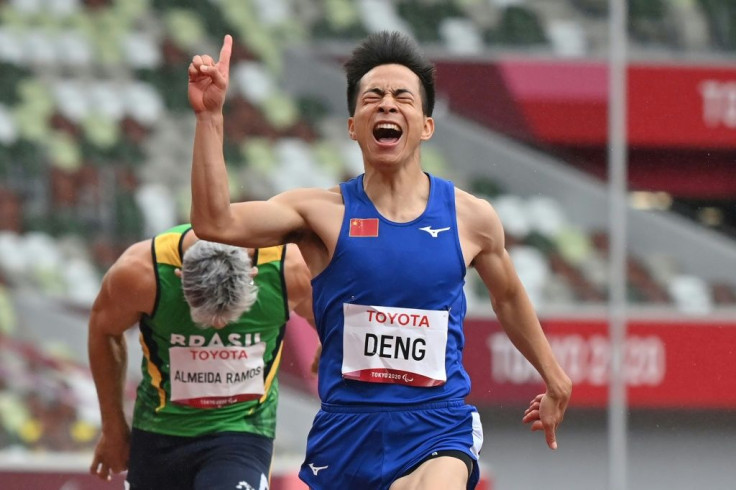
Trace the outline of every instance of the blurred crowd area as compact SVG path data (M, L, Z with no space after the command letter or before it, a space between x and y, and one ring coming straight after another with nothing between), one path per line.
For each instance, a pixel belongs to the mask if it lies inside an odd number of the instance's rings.
M0 451L67 452L92 450L99 434L100 417L97 407L95 389L88 371L80 366L78 360L70 357L63 350L47 345L43 349L34 344L0 334Z
M226 116L225 152L234 200L265 198L294 186L326 187L362 172L360 149L345 137L345 113L334 114L326 100L291 93L281 84L285 50L294 45L328 46L331 51L346 53L367 33L394 28L411 34L430 51L458 57L507 52L555 57L602 57L608 48L608 1L598 0L8 0L0 1L0 370L0 448L16 445L32 449L64 450L91 447L97 432L96 405L90 378L78 367L83 362L42 343L25 344L12 298L18 294L38 294L85 310L95 298L102 274L128 245L189 219L189 175L193 122L186 95L187 66L194 53L218 53L223 34L232 33L235 39ZM484 174L458 179L450 162L462 162L462 158L428 142L423 154L425 170L453 179L492 202L507 227L507 247L536 305L604 305L608 293L608 237L606 229L588 230L576 224L562 204L549 196L521 195ZM736 0L630 0L628 24L633 57L732 57L736 52ZM736 283L709 281L665 254L628 258L628 296L633 304L655 305L691 313L708 313L722 307L736 307ZM489 303L473 275L468 282L469 303Z

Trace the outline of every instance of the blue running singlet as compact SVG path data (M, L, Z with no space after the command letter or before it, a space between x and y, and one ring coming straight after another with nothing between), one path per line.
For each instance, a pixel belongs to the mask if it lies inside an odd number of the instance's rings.
M319 394L323 402L333 404L368 404L402 405L463 398L470 392L470 380L462 364L464 341L462 323L467 309L463 289L466 271L458 237L453 183L431 176L431 189L426 209L417 219L404 223L394 223L382 217L364 192L362 175L341 185L345 214L332 261L325 270L312 281L317 330L324 349L319 368Z
M340 185L345 213L333 257L327 268L312 280L316 326L323 348L319 366L318 384L322 407L309 434L307 454L299 476L313 488L387 488L393 480L437 450L462 450L476 461L482 440L482 430L476 410L463 402L470 391L470 380L462 364L464 337L462 328L466 305L463 289L466 271L457 228L454 184L428 174L430 189L426 210L414 220L403 223L392 222L382 217L364 191L362 175ZM392 414L390 424L379 412L384 410ZM360 480L372 473L380 480ZM390 461L391 467L382 467L380 461ZM315 469L325 465L330 465L330 471Z

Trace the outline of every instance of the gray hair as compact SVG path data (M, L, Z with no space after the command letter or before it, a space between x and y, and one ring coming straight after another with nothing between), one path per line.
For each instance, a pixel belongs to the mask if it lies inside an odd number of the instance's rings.
M246 250L242 248L198 239L184 254L182 266L182 289L186 300L189 305L192 320L200 326L207 327L221 323L226 324L234 321L250 309L257 299L258 289L251 277L251 259Z

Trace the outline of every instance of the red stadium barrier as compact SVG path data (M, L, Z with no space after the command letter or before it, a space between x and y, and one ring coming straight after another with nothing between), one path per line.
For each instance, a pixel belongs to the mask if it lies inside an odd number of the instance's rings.
M603 62L560 60L504 59L498 62L480 63L454 60L438 61L438 89L449 97L452 108L467 116L524 139L555 144L570 144L605 145L607 140L608 66ZM630 63L628 71L628 88L629 140L632 145L643 147L710 148L735 149L734 132L736 128L736 69L732 66Z
M632 408L708 409L736 409L736 378L733 366L733 347L736 343L736 322L716 321L657 321L633 320L629 322L625 356L629 403ZM541 381L532 367L513 346L496 321L488 319L468 319L465 326L466 342L464 352L464 362L472 381L472 390L468 401L480 407L509 406L523 406L542 389ZM556 319L542 320L542 325L558 358L575 384L571 407L605 408L607 404L610 349L605 319L591 319ZM317 341L314 333L299 326L286 336L285 359L291 359L289 366L282 366L291 385L315 395L315 379L308 371Z
M24 471L0 471L0 487L4 490L27 490L32 489L55 490L65 490L69 489L80 490L122 490L124 486L123 476L117 475L109 482L103 481L91 475L81 472L54 470L33 469Z
M124 478L117 474L110 482L106 482L85 473L68 471L50 471L30 470L25 472L19 471L0 471L0 488L4 490L70 490L122 490L124 486ZM271 490L308 490L307 486L294 473L285 475L272 475Z
M629 183L637 189L663 191L682 196L729 199L736 195L733 152L736 148L736 69L733 64L632 63L628 70L627 101L629 157ZM535 59L504 57L496 61L438 60L437 91L448 99L451 110L495 130L545 148L559 148L566 159L602 177L606 176L608 121L607 117L608 91L608 68L605 62L588 60Z
M736 343L736 322L698 321L674 322L634 320L629 322L624 357L624 367L628 385L628 403L631 408L712 409L736 409L736 381L733 364L733 354ZM465 365L473 382L470 401L480 406L503 405L522 406L543 389L540 379L532 367L512 345L497 322L489 320L468 320L466 324ZM605 408L608 400L608 370L610 359L610 348L606 320L554 319L541 322L558 359L574 383L571 407Z
M287 325L279 376L280 382L295 389L317 396L317 377L311 374L311 367L319 341L315 330L302 318L293 313Z
M22 471L0 471L0 489L9 490L122 490L124 486L124 477L116 474L111 481L106 482L99 479L82 471L60 470L47 470L35 468ZM271 480L271 490L308 490L307 486L299 479L296 472L284 474L272 475Z
M294 473L284 474L276 476L272 475L270 490L309 490L307 485L299 479L298 472L292 472Z
M32 489L55 490L120 490L124 488L124 478L118 474L109 482L105 482L85 473L68 471L48 471L30 470L28 471L0 471L0 488L4 490L28 490ZM278 475L272 475L270 490L309 490L307 486L299 479L296 472ZM494 485L487 472L482 472L480 481L475 490L494 490Z

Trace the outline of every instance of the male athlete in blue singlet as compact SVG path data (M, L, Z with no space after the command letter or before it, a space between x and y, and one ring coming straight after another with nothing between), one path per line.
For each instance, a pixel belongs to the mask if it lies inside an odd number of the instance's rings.
M315 319L323 350L319 366L319 392L323 404L313 423L300 476L312 489L457 490L474 488L478 480L478 453L483 439L477 410L463 401L470 390L470 380L462 365L465 272L472 265L488 288L495 313L513 343L536 368L547 388L533 399L522 420L534 430L543 430L550 448L556 449L556 428L562 420L571 394L571 382L557 362L505 248L502 224L490 204L422 171L420 145L434 133L434 66L425 59L411 40L398 33L381 32L369 36L346 62L349 136L359 144L363 155L365 174L331 189L294 189L260 202L230 203L223 151L223 106L228 83L232 38L226 35L218 62L206 55L196 55L189 67L189 100L197 119L192 168L192 224L203 238L241 246L260 247L288 241L297 243L311 271Z
M467 308L463 291L465 267L457 229L454 186L449 182L430 175L429 197L425 211L412 221L397 223L384 218L364 193L362 176L340 185L346 213L331 263L312 281L319 335L325 342L320 364L319 386L322 409L315 419L301 476L312 488L331 488L335 477L340 478L340 488L385 488L429 458L447 454L468 465L469 488L474 488L479 476L477 460L483 436L477 411L463 402L470 390L470 380L462 365L463 334L462 323Z

